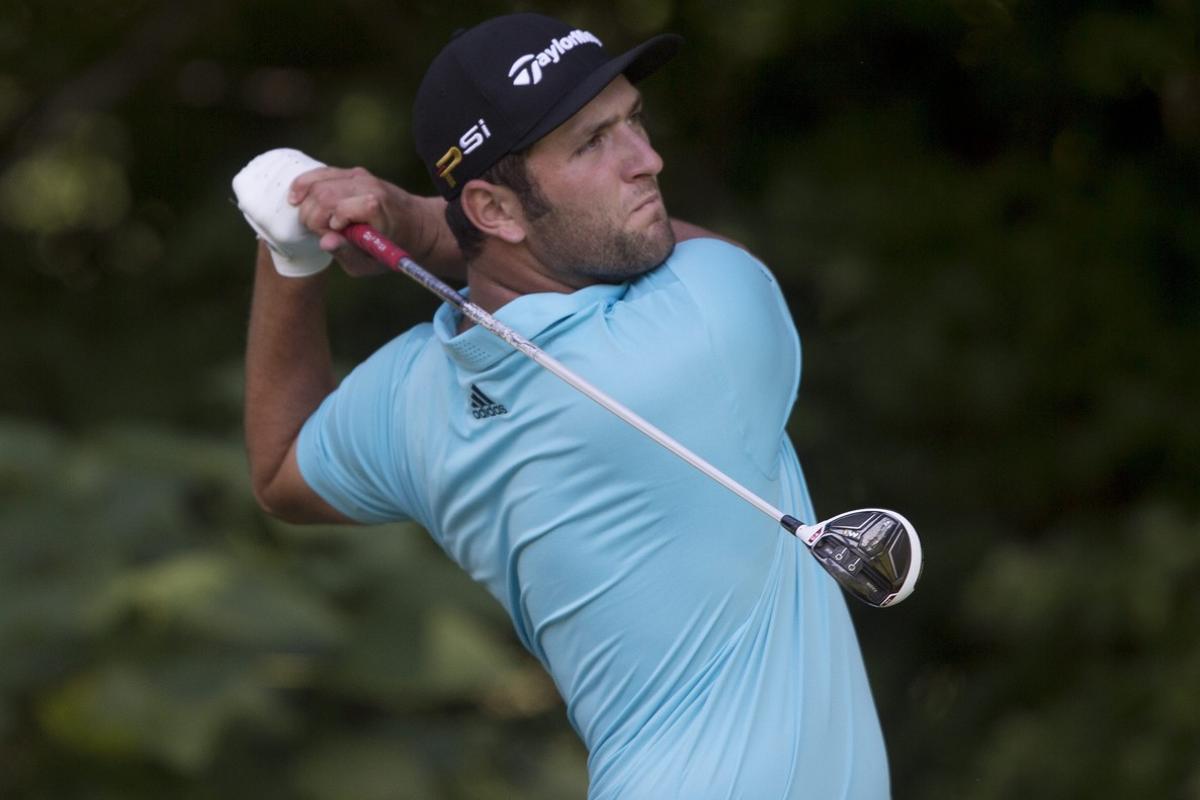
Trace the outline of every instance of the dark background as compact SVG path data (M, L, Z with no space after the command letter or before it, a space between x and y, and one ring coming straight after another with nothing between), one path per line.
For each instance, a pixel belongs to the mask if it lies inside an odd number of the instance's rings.
M687 36L681 57L644 87L671 211L743 241L780 276L805 343L805 375L791 427L820 514L869 504L898 507L920 527L929 561L917 594L895 610L854 609L890 752L896 798L1200 798L1200 501L1200 381L1200 70L1197 4L991 0L621 1L610 6L559 2L515 7L486 2L95 2L2 0L0 17L0 798L555 798L585 795L584 756L549 682L515 643L503 614L416 529L294 528L263 518L250 498L240 439L241 366L254 240L231 202L230 178L259 151L293 145L333 164L361 164L420 193L431 189L411 150L409 103L425 66L453 29L508 10L536 8L595 31L615 52L663 29ZM404 279L334 280L330 324L342 368L432 311L434 301Z

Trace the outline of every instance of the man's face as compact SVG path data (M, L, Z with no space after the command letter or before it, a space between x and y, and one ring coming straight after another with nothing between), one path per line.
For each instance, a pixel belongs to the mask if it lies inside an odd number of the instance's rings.
M566 122L534 145L526 158L529 174L549 210L529 216L528 247L550 274L577 288L597 282L616 283L640 276L662 263L674 247L674 237L656 179L664 164L650 144L642 119L642 102L639 92L622 75L609 84L603 91Z

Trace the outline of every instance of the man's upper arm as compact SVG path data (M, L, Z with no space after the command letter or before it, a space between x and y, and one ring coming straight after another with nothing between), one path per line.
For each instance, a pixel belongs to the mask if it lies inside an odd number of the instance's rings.
M334 508L309 486L299 467L297 455L298 439L293 441L285 458L270 484L260 493L259 501L272 515L293 523L317 523L352 524L357 522Z
M416 503L409 473L406 426L409 421L404 398L407 384L423 379L412 372L429 336L430 325L420 326L393 340L356 367L307 419L287 458L288 481L297 481L345 518L371 524L413 519ZM302 489L297 495L307 498Z
M739 424L744 427L743 436L761 464L775 464L779 442L795 399L800 373L800 347L795 327L777 282L767 267L744 250L723 242L709 239L690 242L678 250L672 269L686 285L709 338L716 363L737 406Z

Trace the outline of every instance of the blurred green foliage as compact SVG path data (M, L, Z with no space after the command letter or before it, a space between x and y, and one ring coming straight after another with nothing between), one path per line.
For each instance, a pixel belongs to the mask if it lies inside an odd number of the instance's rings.
M805 379L792 427L819 511L882 503L902 509L921 529L930 560L919 593L896 610L855 613L886 733L896 798L1200 798L1200 599L1200 377L1200 9L1188 0L1038 4L1013 0L864 0L554 3L536 6L598 32L614 50L664 28L689 40L677 63L644 85L672 212L743 240L780 275L806 345ZM408 108L425 65L452 30L514 6L359 0L322 4L110 0L92 5L8 0L0 14L0 322L0 798L210 798L583 797L585 758L546 676L514 642L503 614L416 529L293 528L264 518L252 504L239 440L241 365L253 239L230 203L229 178L258 151L289 144L334 164L361 164L418 192L430 189L412 153ZM369 287L344 279L333 287L331 330L343 366L430 313L434 301L401 280L378 279Z

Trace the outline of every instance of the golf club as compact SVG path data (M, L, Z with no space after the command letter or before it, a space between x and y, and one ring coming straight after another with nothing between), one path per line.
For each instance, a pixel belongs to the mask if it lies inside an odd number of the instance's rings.
M745 500L805 543L823 568L833 576L846 592L873 607L893 606L911 594L923 567L922 549L915 529L901 514L883 509L862 509L843 513L823 522L807 525L774 507L626 407L598 389L526 339L414 262L405 251L366 224L350 224L341 233L350 241L391 270L405 274L460 310L463 315L499 338L665 448Z

